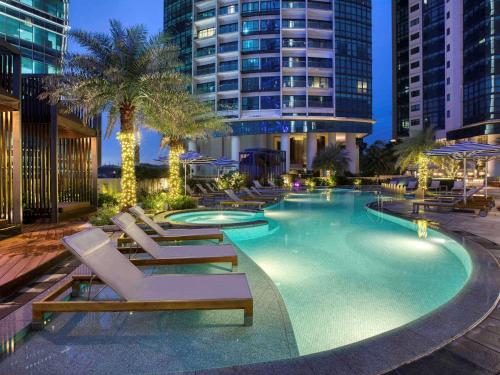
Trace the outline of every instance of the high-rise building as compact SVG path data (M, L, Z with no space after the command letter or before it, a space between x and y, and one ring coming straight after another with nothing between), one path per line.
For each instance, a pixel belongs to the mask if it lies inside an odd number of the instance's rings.
M177 7L177 0L165 0L165 30L172 35L190 36L189 47L180 41L181 55L191 48L191 72L193 79L193 92L212 104L217 112L226 117L231 129L229 136L215 136L204 142L197 142L199 151L214 156L225 156L238 160L239 152L251 148L265 148L286 151L286 169L310 167L317 152L329 144L335 143L346 147L351 155L350 172L357 173L359 156L357 141L372 132L372 106L371 0L293 0L273 1L201 0L194 1L191 7Z
M22 74L46 74L57 73L67 46L68 14L68 0L0 0L0 37L18 48L21 52Z
M500 1L479 0L393 0L393 59L394 63L393 82L393 138L410 136L426 127L434 127L437 131L437 138L450 141L471 140L484 143L500 144L500 55L496 49L500 35L497 27L500 23ZM500 163L490 162L489 173L496 176L500 175Z
M100 151L100 115L90 119L83 119L83 111L67 111L63 100L56 104L39 100L39 95L45 90L44 75L61 72L62 59L66 50L66 33L68 29L68 0L0 0L0 157L3 161L0 166L0 238L17 232L23 222L32 222L36 220L55 221L95 210L97 206L97 169Z

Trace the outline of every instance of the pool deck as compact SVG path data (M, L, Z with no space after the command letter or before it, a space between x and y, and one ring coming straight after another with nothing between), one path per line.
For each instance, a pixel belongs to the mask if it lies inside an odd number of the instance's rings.
M296 358L286 359L295 355L294 339L286 309L265 278L261 279L253 290L259 291L255 299L261 299L260 314L256 311L256 316L268 311L267 303L273 303L272 313L281 316L282 338L276 348L282 360L208 370L187 371L191 374L310 374L371 374L388 373L392 375L421 374L500 374L500 307L497 302L500 286L500 245L499 216L493 215L483 218L468 214L456 213L444 214L426 213L418 216L440 224L441 228L460 241L472 252L473 260L481 263L482 274L475 275L474 283L468 287L467 296L460 296L443 309L397 330L346 347ZM27 373L53 373L50 360L27 362L37 360L44 356L51 357L56 353L59 358L63 355L51 349L50 331L34 346L39 352L23 348L23 344L19 344L15 349L25 360L19 363L8 356L0 363L0 373L11 365L10 370L23 369ZM14 352L14 337L24 335L31 319L31 302L27 300L20 304L4 318L0 320L0 333L3 337L2 348L5 352ZM71 339L71 333L82 330L86 324L94 327L97 322L93 313L87 318L60 319L56 329L67 330L67 339ZM394 201L383 206L387 213L411 219L411 207L405 202ZM69 260L51 273L61 275L70 271L74 274L89 274L85 266L78 267L74 261ZM75 357L75 367L59 368L62 372L85 373L89 368L88 358L83 354L81 365ZM31 285L35 290L29 299L38 299L48 292L47 288L36 289L36 283ZM136 324L123 337L135 334L141 327ZM67 273L61 278L49 280L56 286L65 280ZM449 337L448 326L454 326L458 333ZM129 373L133 368L124 363L124 373ZM246 259L247 267L254 268L253 261ZM52 276L50 272L38 281L42 282ZM472 324L468 312L476 316ZM240 270L245 271L246 266L242 263ZM123 326L123 316L117 324ZM259 356L258 351L248 355ZM169 372L169 367L164 367L164 372ZM95 366L105 366L101 362ZM179 354L170 352L175 357Z

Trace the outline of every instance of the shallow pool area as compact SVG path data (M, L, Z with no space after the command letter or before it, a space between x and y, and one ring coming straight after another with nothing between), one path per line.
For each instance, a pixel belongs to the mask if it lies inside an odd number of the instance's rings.
M471 272L471 262L464 248L456 242L437 232L397 218L383 217L366 209L366 204L375 198L371 193L326 190L291 195L278 205L266 211L265 216L279 223L279 229L257 239L247 239L247 232L251 232L252 228L226 229L226 234L237 246L254 260L275 282L285 302L292 324L299 351L303 355L347 345L402 326L430 312L448 301L462 288Z
M414 223L368 210L365 205L377 198L371 193L328 190L291 193L283 201L259 214L268 224L224 229L227 239L237 247L239 259L238 272L246 272L254 299L254 325L247 328L241 325L242 311L186 311L182 312L55 314L41 332L30 332L0 359L0 373L33 374L87 374L90 368L97 373L120 374L152 374L200 370L286 359L341 347L397 329L422 317L450 301L465 285L472 272L472 262L467 252L459 243L421 223ZM175 273L220 273L229 271L227 264L181 265L145 269L146 274ZM94 287L92 295L97 299L114 296L113 290ZM179 214L186 220L196 220L203 211Z
M235 210L196 210L198 211L182 212L173 214L168 216L167 218L170 222L190 224L205 224L209 225L232 224L246 223L264 219L264 213L262 212Z

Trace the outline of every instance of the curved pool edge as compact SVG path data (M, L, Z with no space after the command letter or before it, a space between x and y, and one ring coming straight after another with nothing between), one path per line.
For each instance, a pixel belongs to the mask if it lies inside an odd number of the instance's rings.
M220 223L216 224L198 223L194 223L180 222L172 220L168 220L169 217L174 215L186 213L197 212L213 211L216 209L207 207L208 208L199 208L182 210L178 210L166 212L160 212L154 216L154 220L160 223L167 223L173 228L193 229L202 228L239 228L263 225L267 225L269 221L260 219L252 221L231 223ZM216 211L237 211L253 213L260 213L264 210L259 210L240 208L224 208Z
M432 228L458 242L465 248L472 262L472 270L468 280L457 294L448 302L429 313L407 324L367 339L343 347L289 359L206 370L196 373L211 374L245 374L264 373L287 374L293 373L308 374L326 373L345 374L359 373L364 374L382 374L435 352L470 331L483 321L494 310L500 299L500 268L495 258L485 247L471 239L448 230L444 226L440 225ZM375 202L367 205L369 209L376 210L379 214L397 217L412 222L414 218L384 209L379 209Z

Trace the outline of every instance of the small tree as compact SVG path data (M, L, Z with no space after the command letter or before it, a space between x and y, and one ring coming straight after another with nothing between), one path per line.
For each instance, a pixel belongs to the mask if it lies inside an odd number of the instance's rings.
M407 170L409 166L416 164L418 166L419 180L419 187L423 192L427 187L427 182L429 174L429 170L428 166L431 158L424 153L440 145L435 139L435 133L434 128L429 127L412 136L405 139L394 147L396 157L397 155L396 167L403 171Z
M171 75L159 74L152 74L144 78L143 90L141 95L146 105L144 109L145 122L147 126L163 134L162 146L169 146L169 190L172 196L180 196L182 189L182 180L180 166L180 157L184 150L184 140L206 137L216 131L223 131L226 127L222 120L207 103L203 103L187 91L187 82L185 76L179 75L173 79Z
M328 171L332 176L337 175L343 175L348 168L349 164L351 160L348 151L337 146L333 144L326 147L316 155L313 161L313 169L318 170L322 169Z

